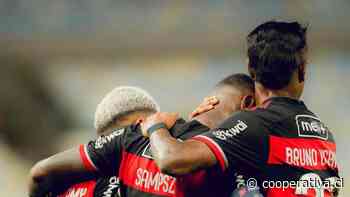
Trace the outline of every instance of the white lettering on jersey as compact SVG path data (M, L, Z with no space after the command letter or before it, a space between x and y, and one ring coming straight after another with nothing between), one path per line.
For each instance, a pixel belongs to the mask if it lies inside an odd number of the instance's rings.
M310 148L296 148L286 147L285 150L286 157L286 161L285 161L287 164L302 167L315 167L319 165L323 166L327 166L331 168L337 168L336 157L335 158L336 153L334 151Z
M122 129L119 129L106 136L101 136L96 140L95 145L95 149L99 149L103 147L103 145L108 143L112 141L114 138L123 134L125 129L124 128L120 128Z
M113 191L114 189L119 187L119 179L116 177L111 177L109 180L109 184L107 190L103 193L103 197L112 197Z
M312 137L321 139L326 140L328 139L328 128L316 117L308 115L297 115L296 118L296 122L298 129L298 133L300 137Z
M223 140L227 140L226 139L237 135L238 134L239 134L248 128L247 124L244 122L240 120L238 120L234 127L227 129L222 129L215 131L213 131L213 135L219 139Z
M159 191L171 194L175 194L175 186L176 178L173 177L159 172L154 173L149 171L146 169L138 168L136 172L137 178L135 181L136 186L141 187L147 189L151 189L157 191Z
M74 189L69 190L67 194L66 193L65 197L85 197L87 194L87 188L76 188L78 189L72 188Z

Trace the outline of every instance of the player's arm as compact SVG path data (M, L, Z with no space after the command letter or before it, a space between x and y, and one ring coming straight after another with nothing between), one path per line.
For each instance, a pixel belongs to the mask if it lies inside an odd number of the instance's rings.
M151 148L152 154L160 170L164 173L175 175L180 175L185 174L204 168L215 165L217 163L215 155L212 152L207 145L199 141L192 140L180 141L170 135L168 129L163 127L151 133L150 137ZM166 113L158 113L146 119L148 120L143 124L143 132L144 136L148 136L147 131L151 130L153 125L163 122L168 126L167 122L175 121L177 117L173 115Z
M71 149L61 153L59 153L41 161L34 165L30 172L29 187L29 197L39 197L47 195L50 192L58 190L63 187L67 184L72 184L74 180L78 181L83 179L90 175L92 175L94 171L86 168L83 162L80 157L79 150L75 149Z
M207 146L207 145L199 141L192 140L188 140L181 142L174 138L170 135L168 130L164 129L159 129L159 131L154 132L150 137L152 154L155 158L157 164L163 173L175 175L180 175L187 174L194 171L212 166L217 163L215 155L211 151Z
M29 197L40 197L45 195L52 191L61 191L66 188L64 186L69 185L83 181L88 177L96 174L100 174L108 176L113 176L117 175L121 159L122 140L124 131L124 129L120 129L107 136L102 136L86 145L82 145L78 148L69 150L55 155L39 162L31 169L29 184Z
M263 152L266 152L268 147L266 146L267 138L261 130L260 123L258 119L247 112L239 112L223 122L218 129L201 134L183 142L177 140L171 136L166 128L161 128L152 132L152 128L158 128L151 125L156 125L161 122L165 122L174 117L165 113L158 113L152 116L145 122L142 130L145 136L149 135L151 143L151 151L158 165L163 172L175 175L180 175L190 173L199 169L206 168L218 164L224 171L231 166L239 166L240 163L248 163L255 164L259 161L264 161L264 156Z

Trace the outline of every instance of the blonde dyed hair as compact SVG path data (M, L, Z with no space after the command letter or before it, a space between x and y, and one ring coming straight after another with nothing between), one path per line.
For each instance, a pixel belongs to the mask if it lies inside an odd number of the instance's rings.
M141 111L152 111L157 112L161 109L158 104L152 96L146 91L138 87L126 86L121 86L114 89L106 95L98 105L95 114L94 126L97 131L100 131L106 128L114 122L117 118L121 116L132 112Z

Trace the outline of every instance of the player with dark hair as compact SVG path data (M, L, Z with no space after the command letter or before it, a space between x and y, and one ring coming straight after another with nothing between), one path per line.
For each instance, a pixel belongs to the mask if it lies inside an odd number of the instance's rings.
M243 111L233 115L214 130L185 141L180 142L171 136L164 122L176 119L175 115L164 113L157 113L148 118L142 125L143 135L150 137L152 153L162 172L177 175L187 174L205 168L219 164L223 172L234 177L235 173L249 180L247 183L248 189L261 189L264 195L269 197L284 196L336 196L338 191L335 187L339 180L338 169L335 157L336 153L336 146L333 135L322 121L312 112L305 105L300 99L304 87L307 58L306 28L296 22L281 22L271 21L263 24L254 29L248 36L247 40L248 44L249 72L255 82L255 94L258 107L254 110ZM285 187L268 187L269 181L291 183ZM323 186L311 183L330 183ZM302 182L307 184L292 184Z
M103 136L92 142L86 145L81 145L79 151L74 149L58 154L40 162L33 167L31 171L31 175L29 192L31 197L44 196L47 192L57 188L68 180L74 181L78 181L87 176L95 175L102 176L117 176L120 180L120 190L121 196L194 196L209 197L218 195L223 196L229 195L233 187L229 179L222 185L222 181L229 178L219 171L219 166L214 166L208 169L179 177L172 176L161 173L154 160L150 150L149 139L142 136L141 129L142 118L132 125L118 129L109 135ZM213 91L209 96L215 96L219 103L212 98L207 99L206 103L193 113L194 117L191 121L187 122L182 119L166 122L168 126L175 124L170 131L171 135L180 140L185 140L216 127L234 112L254 106L254 84L251 78L244 74L235 74L226 78L216 85ZM95 128L105 128L103 122L109 121L97 121L101 126ZM110 117L109 113L104 113L103 117ZM103 107L105 111L110 107Z

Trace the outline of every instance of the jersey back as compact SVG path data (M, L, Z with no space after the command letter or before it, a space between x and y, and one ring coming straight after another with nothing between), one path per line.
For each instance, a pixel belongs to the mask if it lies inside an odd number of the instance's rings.
M152 196L203 196L215 196L219 194L222 196L227 196L232 188L228 186L229 182L224 181L225 177L218 166L183 176L175 177L162 173L153 159L150 148L150 143L149 139L143 137L139 125L132 125L128 127L120 129L108 136L103 136L96 140L81 148L81 157L85 164L86 168L100 172L105 176L116 175L119 177L121 186L120 191L121 196L141 196L145 197ZM185 140L208 131L210 129L195 120L188 122L182 120L178 120L175 125L170 131L172 135L180 140Z
M200 136L194 138L206 143L215 155L224 170L231 174L235 173L245 178L245 184L252 189L260 189L267 197L284 196L290 197L301 196L331 196L335 194L334 185L339 183L338 169L336 161L336 145L332 133L328 128L315 114L308 110L302 101L281 97L277 97L269 100L265 103L263 107L250 111L239 112L224 122L219 128ZM319 188L316 184L321 184Z

